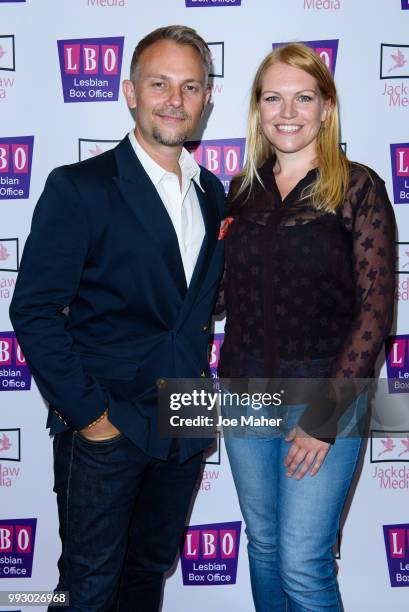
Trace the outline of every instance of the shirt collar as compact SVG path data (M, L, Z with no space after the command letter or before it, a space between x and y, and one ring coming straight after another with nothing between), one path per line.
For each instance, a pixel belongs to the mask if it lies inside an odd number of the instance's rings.
M134 151L146 172L156 188L165 175L170 173L160 166L157 162L153 160L137 141L134 131L131 130L128 136ZM204 190L200 182L200 167L189 152L183 147L179 160L179 163L182 174L183 183L193 180L203 192Z

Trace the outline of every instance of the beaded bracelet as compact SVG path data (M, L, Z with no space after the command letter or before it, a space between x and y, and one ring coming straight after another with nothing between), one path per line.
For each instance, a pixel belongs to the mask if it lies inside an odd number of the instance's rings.
M104 419L108 416L108 409L106 409L98 418L89 424L88 423L88 428L91 428L95 426Z

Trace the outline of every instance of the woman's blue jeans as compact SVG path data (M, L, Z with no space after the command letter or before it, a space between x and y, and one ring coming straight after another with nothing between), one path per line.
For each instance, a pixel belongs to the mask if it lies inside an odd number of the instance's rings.
M284 432L267 432L263 435L237 437L225 434L225 443L246 527L252 589L256 612L334 612L343 610L337 582L333 546L336 540L341 515L357 463L362 441L360 437L338 438L330 449L319 472L313 478L308 473L299 481L287 476L284 462L290 443L285 441L285 436L298 421L304 406L277 409L284 418ZM367 393L358 397L348 410L360 414L366 413Z

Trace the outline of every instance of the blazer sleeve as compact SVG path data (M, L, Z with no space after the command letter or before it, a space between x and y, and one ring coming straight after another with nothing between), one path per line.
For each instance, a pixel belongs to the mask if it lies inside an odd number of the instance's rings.
M71 428L80 429L99 417L107 407L108 399L106 394L93 377L84 372L79 354L74 351L72 337L67 327L67 318L63 311L74 299L77 294L90 240L85 207L77 188L68 176L66 168L58 168L50 174L34 212L30 234L26 243L13 298L10 308L10 318L15 330L17 338L40 392L60 418Z

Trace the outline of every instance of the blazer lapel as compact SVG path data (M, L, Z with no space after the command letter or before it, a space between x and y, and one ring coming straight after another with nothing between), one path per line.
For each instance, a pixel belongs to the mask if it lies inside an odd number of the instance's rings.
M156 189L133 150L127 136L114 150L118 169L118 176L113 178L126 202L149 237L157 243L159 251L162 256L164 263L181 295L185 296L187 289L186 280L177 237L172 222Z
M178 320L178 325L180 325L188 314L201 287L217 242L218 234L220 226L220 217L216 197L210 184L205 181L201 174L201 185L203 186L204 192L195 184L196 191L201 209L205 228L205 235L198 257L192 277Z

